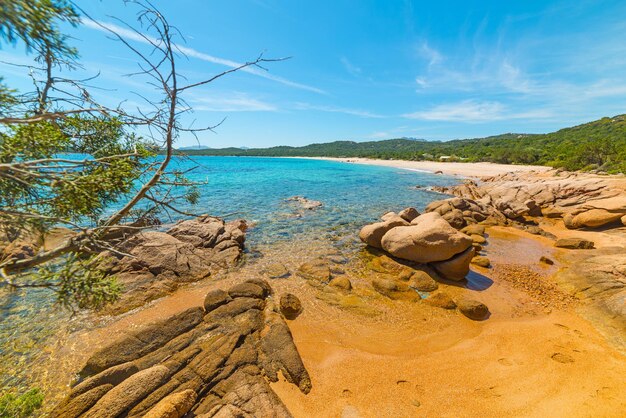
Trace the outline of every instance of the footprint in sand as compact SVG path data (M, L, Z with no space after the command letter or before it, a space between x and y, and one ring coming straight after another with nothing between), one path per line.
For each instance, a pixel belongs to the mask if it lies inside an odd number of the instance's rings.
M514 363L510 360L506 358L500 358L499 360L498 358L498 363L505 366L512 366L513 364Z
M574 361L573 357L569 356L569 355L557 352L558 353L554 353L551 357L554 361L556 361L560 363L573 363Z
M410 384L410 382L406 380L399 380L395 383L399 386L397 387L405 388L409 388Z

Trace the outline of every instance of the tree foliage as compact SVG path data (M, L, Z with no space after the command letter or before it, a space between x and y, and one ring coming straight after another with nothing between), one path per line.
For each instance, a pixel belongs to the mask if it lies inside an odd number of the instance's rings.
M195 203L199 193L181 171L169 168L175 142L181 132L195 133L216 127L190 128L182 125L181 117L193 110L184 101L185 92L243 68L277 60L259 58L198 81L179 74L176 64L182 52L174 40L183 37L150 2L141 0L123 1L137 10L138 27L126 26L135 36L128 38L105 26L100 26L135 56L139 70L132 75L142 78L143 84L154 87L152 99L141 96L145 102L135 109L126 109L122 103L116 107L108 107L96 101L90 91L92 78L84 79L67 78L79 65L79 54L59 28L61 23L79 24L81 19L92 19L74 3L64 0L0 0L0 41L23 47L34 57L34 64L25 67L33 82L33 91L20 91L0 83L0 284L13 288L44 287L56 291L59 303L72 309L97 308L116 298L120 291L113 277L105 271L106 255L125 255L117 250L127 237L119 231L133 232L146 225L145 217L174 212L188 214L176 209L176 202L182 198ZM67 228L70 232L65 239L48 249L45 245L22 246L21 241L35 242L60 228Z
M473 162L484 161L497 163L543 165L565 168L569 170L584 170L597 169L611 173L622 172L626 173L626 115L621 115L546 134L537 135L525 134L505 134L493 137L447 141L448 142L402 139L362 142L340 141L296 147L281 146L264 149L241 149L237 148L190 150L180 151L192 155L278 156L339 157L353 157L411 160L438 160L441 156L453 157L448 160Z

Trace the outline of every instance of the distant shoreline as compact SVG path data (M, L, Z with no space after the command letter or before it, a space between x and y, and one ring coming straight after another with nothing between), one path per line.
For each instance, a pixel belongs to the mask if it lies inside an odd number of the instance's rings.
M440 172L445 175L450 175L462 177L472 177L493 176L513 172L523 172L536 171L543 172L551 170L551 167L543 166L523 165L501 164L485 162L448 162L426 161L384 160L365 158L305 157L278 157L281 158L292 158L322 160L348 163L392 167L413 171L417 171L435 173Z

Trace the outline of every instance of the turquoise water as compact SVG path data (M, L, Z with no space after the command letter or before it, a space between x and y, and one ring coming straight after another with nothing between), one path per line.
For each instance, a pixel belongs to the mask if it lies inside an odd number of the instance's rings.
M261 257L263 252L271 249L272 244L292 240L299 251L306 251L313 242L328 242L348 255L361 247L355 244L356 235L362 226L379 218L381 214L390 210L397 211L411 205L421 210L431 201L443 198L439 194L416 188L440 185L450 185L459 181L455 178L392 168L317 160L243 157L193 157L192 160L175 159L174 168L186 169L197 166L189 175L190 180L207 183L200 186L200 201L194 206L181 206L185 211L220 216L235 212L226 219L243 218L252 223L247 235L246 247L249 257ZM82 322L78 319L70 320L68 314L55 308L53 294L42 290L31 290L24 292L0 293L0 387L27 387L41 384L41 377L33 377L36 369L45 363L46 350L54 350L60 329L81 328ZM295 195L322 202L323 207L307 212L284 200ZM168 223L179 219L183 216L172 212L172 220L162 217L162 221Z
M278 240L291 239L303 233L309 233L316 230L322 233L332 229L337 234L358 230L362 225L378 218L383 213L390 210L400 210L410 205L422 210L429 202L441 198L440 194L415 188L419 186L451 185L459 181L450 177L393 168L318 160L282 158L236 157L193 157L192 161L176 162L183 167L199 166L189 174L191 180L208 182L200 188L201 195L199 203L194 207L184 207L190 212L220 215L237 212L233 217L240 217L252 222L254 226L248 234L248 246L252 248L257 244L266 244ZM301 217L297 217L297 205L288 204L285 199L296 195L323 202L323 206L316 210L303 212Z

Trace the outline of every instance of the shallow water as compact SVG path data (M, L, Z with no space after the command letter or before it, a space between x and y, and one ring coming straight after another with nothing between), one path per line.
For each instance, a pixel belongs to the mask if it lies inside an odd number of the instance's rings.
M207 213L218 216L228 215L227 219L244 218L252 225L247 234L246 251L248 261L267 259L275 260L277 251L284 255L288 264L303 258L331 252L351 258L359 249L357 233L361 226L376 219L384 212L412 206L422 210L429 202L442 198L440 194L416 188L420 187L449 185L459 182L456 178L400 169L304 159L237 157L193 157L192 161L177 159L173 165L182 170L197 166L189 175L191 180L207 183L201 186L199 202L194 206L181 207L186 211L200 214ZM0 388L10 387L49 386L56 383L50 362L50 353L58 352L61 344L71 344L72 332L94 323L85 320L85 315L70 319L68 314L55 308L53 296L48 291L0 293ZM323 202L323 206L314 210L307 210L284 200L296 195ZM181 215L172 214L171 219L163 218L168 223L180 219Z

